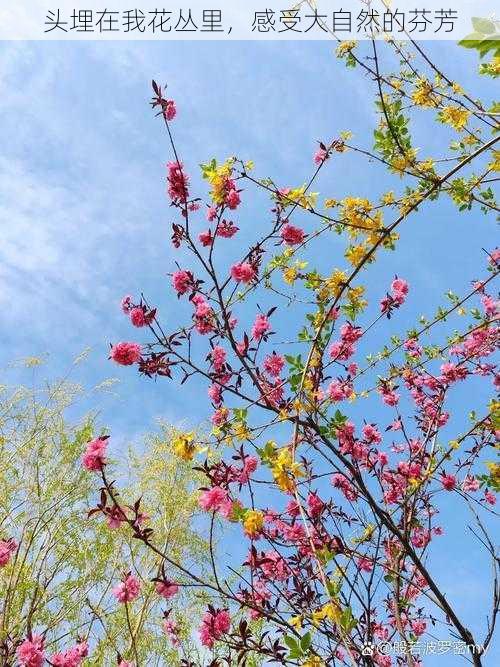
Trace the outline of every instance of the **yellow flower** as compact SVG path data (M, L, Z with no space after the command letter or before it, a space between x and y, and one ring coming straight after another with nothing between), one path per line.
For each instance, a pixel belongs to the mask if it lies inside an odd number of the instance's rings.
M392 160L391 165L392 170L401 175L406 170L414 164L416 156L416 149L411 148L407 150L404 155L400 155L396 157Z
M346 258L354 267L358 266L365 255L367 250L364 244L360 244L355 246L349 246L345 253Z
M289 622L296 630L300 630L302 627L303 618L299 615L290 618Z
M493 171L498 172L500 171L500 150L496 150L492 152L493 156L493 161L488 164L488 168Z
M172 446L175 454L186 461L191 461L195 455L197 447L194 441L194 432L190 432L186 433L182 433L175 437L172 442Z
M441 100L440 96L433 93L433 85L426 79L420 79L411 96L416 105L428 108L434 108L438 106Z
M471 112L466 109L459 107L447 106L442 109L439 115L441 121L452 126L452 127L458 131L463 130L466 125L471 114Z
M389 205L395 202L395 198L393 190L388 192L381 196L381 202L385 205Z
M262 512L257 510L248 510L245 514L243 524L246 534L250 537L254 537L258 535L261 531L263 527L264 523L264 516Z
M330 209L328 208L333 208L338 204L337 200L336 200L332 198L329 198L325 200L324 203L325 208Z
M248 440L251 435L250 429L249 431L247 424L243 422L238 422L234 425L233 430L234 436L239 440Z
M422 161L417 164L417 170L422 171L426 172L431 171L434 169L435 163L433 159L429 157L429 159Z
M348 278L346 272L342 271L336 268L325 282L325 286L329 294L329 296L333 296L337 297L340 293Z
M328 619L334 623L339 623L341 613L341 609L337 601L332 600L319 609L314 611L311 618L312 623L317 627L321 620Z
M351 52L356 45L356 41L352 40L354 41L344 41L339 44L336 50L336 54L338 57L342 57L346 55Z
M491 462L487 462L486 465L490 472L491 476L495 481L500 482L500 465L499 463Z
M292 285L295 281L298 275L298 270L294 267L289 267L283 270L283 278L286 283L290 285Z
M293 460L291 451L287 447L283 447L273 461L271 470L275 480L281 490L291 492L294 488L296 477L302 477L304 474L299 463L294 462Z
M323 660L318 656L311 656L313 657L307 659L306 661L302 663L302 667L325 667L325 664Z

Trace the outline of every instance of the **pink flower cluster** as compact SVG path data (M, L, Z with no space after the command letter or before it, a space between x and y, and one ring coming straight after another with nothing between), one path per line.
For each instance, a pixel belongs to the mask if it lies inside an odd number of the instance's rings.
M386 295L380 302L380 311L390 317L392 310L401 306L405 302L409 289L408 283L404 280L396 276L391 285L391 293Z
M287 223L282 228L280 234L285 244L293 246L293 245L297 245L302 243L306 237L305 233L302 229Z
M139 344L132 342L121 342L112 346L110 355L112 360L120 365L129 366L140 361L141 357L141 347Z
M179 270L173 274L172 279L172 284L178 295L183 295L192 289L194 281L192 273L188 271L183 270Z
M18 546L17 542L13 538L6 540L0 540L0 568L6 566L9 562L12 555L16 550Z
M166 99L168 100L163 100L162 107L164 116L167 121L171 121L176 117L177 113L176 105L174 100L170 100Z
M113 588L112 592L116 599L121 603L126 603L134 601L139 595L141 587L139 580L132 574L128 572L124 577L120 583Z
M82 458L82 464L88 471L97 472L103 470L106 462L106 452L108 436L102 436L90 441L87 445L86 450Z
M254 324L252 328L252 337L257 341L261 340L264 335L270 330L270 325L267 316L263 314L259 313L256 317Z
M352 356L353 356L356 350L355 345L358 340L362 337L363 333L360 327L356 327L348 322L341 327L340 334L340 340L332 343L329 353L332 360L339 361L346 361Z
M214 646L215 641L220 640L224 634L229 633L231 622L229 612L226 610L222 610L210 608L203 616L202 623L199 632L202 645L211 648Z
M88 646L87 642L80 642L74 647L62 652L54 654L50 659L51 664L55 667L79 667L88 654Z
M328 155L328 151L324 148L320 146L315 153L313 159L315 164L319 166L320 165L327 159Z
M228 518L232 515L233 503L229 496L227 490L217 486L215 486L207 490L203 491L199 499L199 506L205 511L209 512L211 511L219 513L226 518Z
M179 587L177 583L168 580L164 580L156 583L156 591L162 598L169 599L175 596L179 592Z
M41 667L45 659L44 646L44 638L38 635L33 635L32 637L23 641L16 650L17 659L18 659L20 667Z
M284 357L274 352L272 354L265 357L263 366L264 366L265 371L274 377L279 377L285 363Z
M163 629L166 635L169 639L173 647L175 648L179 647L180 643L179 634L179 629L178 625L174 620L166 619L163 623Z
M208 303L203 295L198 293L191 298L191 302L195 305L195 311L194 315L195 327L198 333L205 335L212 332L214 329L214 315L213 310Z
M210 354L212 362L213 367L216 373L220 373L223 369L225 365L226 361L226 353L223 348L219 346L215 346Z
M243 262L238 264L234 264L231 268L230 272L233 279L238 282L248 283L252 281L256 274L255 270L249 262Z
M168 194L172 202L177 205L182 204L186 204L189 196L189 189L188 191L189 180L188 176L184 173L182 163L178 162L169 162L167 165L167 172Z

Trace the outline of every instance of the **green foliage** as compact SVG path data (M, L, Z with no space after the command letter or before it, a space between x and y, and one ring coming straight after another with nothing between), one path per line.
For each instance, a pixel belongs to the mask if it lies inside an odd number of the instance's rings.
M125 658L134 659L136 652L142 665L176 665L180 661L162 630L162 610L170 606L156 594L151 579L159 575L159 562L155 554L143 548L126 527L110 529L101 515L87 516L95 500L96 476L82 468L80 461L86 443L98 433L94 416L87 416L74 425L67 423L66 412L79 395L79 387L60 382L40 392L19 388L14 390L0 389L0 539L14 538L20 546L8 565L0 569L0 647L12 657L17 643L30 632L46 632L46 642L52 652L63 650L80 638L88 639L91 649L89 664L114 665L118 651ZM117 466L123 500L132 503L142 495L141 509L149 516L157 541L176 561L203 567L207 545L192 527L197 508L197 480L189 464L179 463L169 449L174 430L163 423L156 434L148 435L138 449L131 449L126 464ZM132 651L131 634L123 605L117 603L111 590L130 569L142 580L141 597L130 606L129 613L135 647ZM172 616L179 624L189 651L192 627L184 619L195 619L198 613L198 602L183 588L174 601ZM174 571L166 575L182 583Z
M500 37L499 22L484 18L476 17L472 17L473 32L460 41L459 44L466 48L477 50L481 58L492 51L494 57L500 57Z

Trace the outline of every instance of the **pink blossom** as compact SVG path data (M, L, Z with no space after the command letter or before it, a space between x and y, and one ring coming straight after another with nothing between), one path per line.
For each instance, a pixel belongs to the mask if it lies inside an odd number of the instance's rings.
M218 486L215 486L207 490L203 491L199 499L199 504L202 509L206 511L219 511L228 500L228 491Z
M88 646L87 642L81 642L74 647L69 649L64 652L54 654L50 659L50 661L54 667L80 667L82 662L88 654Z
M220 405L222 401L222 387L218 384L212 384L208 390L208 395L216 406Z
M238 477L238 481L241 483L245 483L249 480L252 473L257 469L259 461L255 456L246 456L244 462L243 467Z
M486 315L493 317L497 314L500 306L500 301L495 300L494 298L488 295L484 295L481 299L481 302L484 308Z
M383 402L387 405L393 407L397 405L399 401L400 397L396 392L385 385L382 385L378 390L382 397Z
M107 441L110 436L101 436L87 443L86 450L82 457L82 464L88 471L97 472L103 470L106 461L105 457L106 455Z
M179 295L182 295L189 291L193 286L193 278L191 273L185 270L181 270L174 273L172 277L172 283L174 288Z
M302 229L287 223L282 227L280 234L284 242L288 245L297 245L303 242L305 237L305 233Z
M121 342L112 346L111 351L111 357L117 364L128 366L138 362L141 357L141 347L139 344L132 342Z
M496 497L491 491L487 490L485 490L484 498L486 502L492 506L496 504Z
M167 165L168 175L167 173L168 193L171 199L174 204L186 204L189 196L188 185L190 180L184 172L182 163L176 162L169 162Z
M202 624L199 632L202 645L212 648L215 641L221 639L223 635L229 631L231 623L230 617L228 611L226 610L211 609L204 614L202 620Z
M475 477L471 475L467 475L462 484L462 487L465 492L473 492L477 491L480 487L480 483L479 482Z
M212 206L207 209L206 217L209 222L214 222L217 216L217 208L213 206Z
M175 117L177 113L176 105L174 100L164 100L162 106L164 115L167 121L172 121Z
M170 581L162 581L156 583L156 591L158 594L166 599L169 599L175 596L179 592L179 587L177 583Z
M175 648L179 647L180 643L179 638L179 631L178 624L172 620L168 619L163 622L163 629L168 638L169 638L172 645Z
M456 486L456 478L454 475L448 474L443 473L441 476L441 483L444 489L448 491L452 491Z
M17 659L18 659L20 667L41 667L45 659L44 650L44 640L41 636L33 635L31 639L26 639L20 644L16 650Z
M118 601L122 603L126 603L134 601L139 595L141 586L139 581L133 574L129 573L122 580L119 584L112 589L113 594Z
M17 542L12 538L8 540L0 540L0 568L6 566L9 562L12 555L16 550L18 546Z
M392 296L395 302L398 306L403 304L405 300L408 293L409 289L408 283L404 280L396 277L393 281L391 285Z
M307 498L307 502L309 514L312 518L316 518L320 516L325 506L324 502L320 498L316 492L309 493Z
M239 228L235 226L232 222L228 222L225 220L220 224L219 224L216 231L216 235L225 238L231 238L238 232Z
M211 230L207 230L203 232L201 232L198 236L199 240L204 247L206 247L211 246L213 242L213 238Z
M500 248L496 248L490 252L490 263L493 265L500 263Z
M138 306L131 309L129 314L131 321L134 326L139 328L143 327L147 324L147 320L144 311L145 310L141 307Z
M254 324L252 328L252 335L255 340L260 340L270 329L270 325L266 315L262 314L257 314Z
M238 207L241 202L240 193L234 188L229 190L226 196L225 202L228 207L232 210L234 210Z
M219 427L226 423L228 419L229 413L227 408L223 407L219 407L214 413L211 418L213 425Z
M275 353L272 354L265 357L263 366L267 373L274 377L278 377L283 369L285 362L284 357Z
M213 366L215 371L220 372L223 368L226 362L226 353L224 349L219 346L215 346L210 354Z
M411 537L411 541L413 545L417 548L425 548L430 541L431 537L430 531L427 530L421 527L418 527L413 530Z
M411 625L412 629L416 636L420 636L423 635L427 627L427 625L425 621L421 619L416 619L412 621L411 620Z
M362 429L363 435L366 440L369 444L379 444L382 439L380 434L378 430L374 425L370 424L366 424Z
M383 466L387 465L388 461L388 456L386 452L379 452L377 455L377 460L380 465Z
M256 274L255 270L250 263L246 262L241 262L243 263L236 264L231 267L231 274L232 278L238 282L248 283L254 278Z
M319 166L323 162L324 162L328 155L328 153L326 149L321 147L319 147L315 153L313 159L315 164Z
M344 383L338 380L333 380L330 384L328 388L328 395L330 399L334 402L342 401L349 397L352 392L352 388Z
M132 301L133 297L131 295L127 295L122 298L121 303L121 308L123 312L123 313L128 315L132 306Z
M371 560L365 557L360 557L362 558L357 559L357 563L358 567L361 571L367 572L367 573L372 571L373 569L373 564Z

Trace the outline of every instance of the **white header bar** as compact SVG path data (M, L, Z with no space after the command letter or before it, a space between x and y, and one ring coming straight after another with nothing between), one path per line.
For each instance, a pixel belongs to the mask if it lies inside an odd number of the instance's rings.
M300 0L178 0L7 0L3 0L0 9L0 39L5 40L284 40L357 40L369 38L374 31L381 39L385 33L397 39L440 40L458 41L473 32L472 17L491 19L480 24L487 27L495 17L495 0Z

